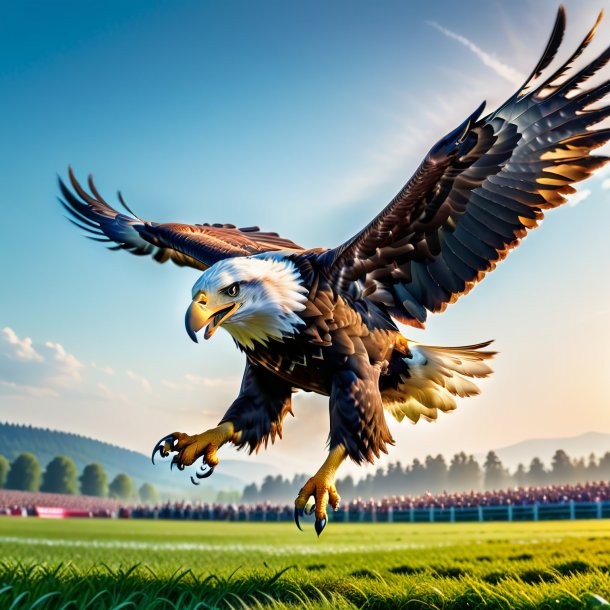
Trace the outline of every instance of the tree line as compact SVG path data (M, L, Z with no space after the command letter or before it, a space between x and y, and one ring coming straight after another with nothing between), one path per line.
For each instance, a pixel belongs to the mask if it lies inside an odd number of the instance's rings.
M548 467L537 457L533 458L528 466L521 464L511 474L494 451L489 451L482 465L473 456L462 452L455 454L448 462L442 454L428 456L423 460L415 459L405 467L399 462L380 468L357 482L350 476L337 480L337 488L344 500L363 498L408 495L420 495L428 492L432 493L495 490L510 487L573 484L586 481L610 479L610 450L599 459L592 453L588 458L571 459L564 450L556 450ZM245 487L242 498L244 502L291 502L294 498L294 490L300 488L309 477L305 475L296 475L292 478L268 475L260 486L253 483Z
M558 484L570 484L592 480L610 480L610 450L599 459L592 453L588 458L571 459L564 450L557 449L548 468L538 457L533 458L527 468L521 463L511 474L494 451L489 451L482 465L472 456L460 451L448 461L441 454L428 456L423 460L415 459L405 466L398 462L376 470L357 482L350 476L337 480L337 486L344 500L363 498L430 493L491 490L519 486L536 486ZM118 474L110 483L103 465L96 463L86 465L80 475L73 460L65 456L58 456L52 459L43 471L38 459L32 453L22 453L11 462L0 454L0 488L19 490L116 498L126 501L140 500L147 503L157 503L160 495L154 485L145 482L137 491L133 479L124 473ZM292 502L295 490L301 488L308 479L306 474L298 474L291 478L285 478L281 475L266 477L260 485L253 483L245 487L243 492L219 492L217 502Z
M105 470L98 462L87 465L79 475L76 465L71 458L64 456L57 456L51 460L43 471L38 459L32 453L22 453L11 462L0 454L0 488L14 490L75 495L79 494L93 496L114 498L127 501L138 500L149 503L157 503L160 495L154 485L145 482L137 491L133 479L125 473L117 474L110 483Z

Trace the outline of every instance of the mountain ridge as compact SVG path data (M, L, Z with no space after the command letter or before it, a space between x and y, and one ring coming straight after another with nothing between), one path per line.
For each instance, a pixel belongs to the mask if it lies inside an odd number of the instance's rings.
M167 464L159 463L159 467L154 467L149 456L117 445L75 433L49 429L24 424L0 423L0 453L11 461L20 453L31 452L37 457L43 469L56 455L65 455L74 460L80 473L86 464L96 462L102 464L110 481L119 473L124 472L134 479L137 486L145 482L152 483L166 496L206 500L214 499L219 490L242 490L244 486L254 481L259 482L267 475L280 473L274 465L235 460L223 460L221 472L216 471L213 478L196 488L191 485L189 468L182 472L169 470L169 458Z
M605 452L610 451L610 433L590 431L573 436L529 439L499 448L494 450L505 466L514 471L520 462L527 468L533 457L539 457L546 466L550 465L553 454L560 449L564 450L570 458L588 457L593 452L599 459ZM478 461L485 458L485 453L475 454Z

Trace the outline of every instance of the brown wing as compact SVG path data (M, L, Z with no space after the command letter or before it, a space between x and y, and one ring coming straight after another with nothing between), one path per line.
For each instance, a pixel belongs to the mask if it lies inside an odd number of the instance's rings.
M385 305L395 318L415 326L423 326L428 311L438 312L467 292L501 261L543 217L543 210L560 206L574 190L572 184L586 178L609 160L605 157L590 155L591 151L610 140L610 129L588 129L610 115L610 107L590 108L610 91L610 81L584 91L578 88L610 60L610 48L579 71L572 70L572 63L584 50L592 39L599 20L570 58L543 83L529 91L531 85L552 61L562 40L565 24L564 9L560 8L553 32L543 55L523 87L494 112L479 120L482 107L432 148L412 178L391 202L368 226L347 242L321 256L338 289L354 292Z
M119 199L128 214L119 212L110 206L98 193L90 175L88 182L90 193L83 189L69 168L69 177L74 193L59 179L59 187L64 198L59 200L71 216L69 220L90 234L90 238L97 241L115 243L110 249L123 249L137 255L152 255L155 260L162 263L170 259L180 266L189 266L203 270L224 258L251 255L269 251L286 250L301 251L301 247L289 240L280 237L275 233L263 232L257 227L238 228L229 224L200 224L194 225L171 223L160 224L141 220L126 206L119 192Z

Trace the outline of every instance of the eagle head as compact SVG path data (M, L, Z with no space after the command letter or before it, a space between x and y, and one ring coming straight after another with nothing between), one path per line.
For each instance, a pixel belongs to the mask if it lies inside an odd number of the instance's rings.
M298 326L305 324L297 312L304 310L308 292L294 263L283 256L266 254L249 257L240 257L224 259L209 267L194 284L192 291L192 301L186 313L185 322L187 332L193 341L197 342L196 332L205 327L204 338L209 339L220 326L226 329L241 346L253 349L256 341L265 346L270 339L281 340L285 337L294 335Z

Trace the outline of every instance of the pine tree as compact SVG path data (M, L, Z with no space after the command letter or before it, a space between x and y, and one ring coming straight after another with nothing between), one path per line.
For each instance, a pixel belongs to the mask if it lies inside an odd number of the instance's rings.
M518 487L522 487L527 485L527 473L523 464L519 463L517 468L513 476L514 482Z
M444 458L440 453L435 457L427 456L425 461L426 473L426 477L429 490L433 493L438 493L446 489L448 472L447 465Z
M467 467L466 465L468 460L467 455L463 452L459 452L453 456L448 471L448 489L451 491L463 491L467 489Z
M558 484L570 483L573 477L574 467L568 455L563 450L559 449L555 453L552 459L551 475L553 483Z
M534 457L531 462L527 475L527 481L528 485L533 486L538 486L543 485L547 482L547 478L548 474L542 462L538 457Z
M259 497L259 491L256 483L252 483L246 486L245 485L242 495L242 502L249 503L254 503L258 501Z
M483 469L484 467L484 488L488 490L495 490L503 488L506 482L505 470L499 457L494 451L489 451L487 454Z

